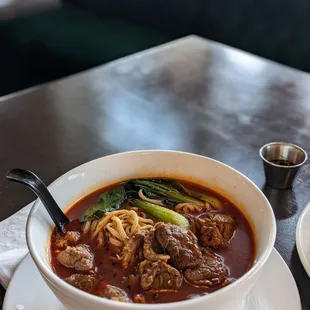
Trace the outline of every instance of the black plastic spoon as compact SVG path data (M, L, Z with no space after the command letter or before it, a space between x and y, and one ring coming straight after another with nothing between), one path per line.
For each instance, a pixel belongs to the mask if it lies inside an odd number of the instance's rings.
M6 174L6 178L11 181L23 184L32 190L38 197L42 202L55 224L58 230L64 233L65 231L64 225L70 221L67 217L62 211L52 196L45 185L39 177L30 171L23 169L16 168L11 170Z

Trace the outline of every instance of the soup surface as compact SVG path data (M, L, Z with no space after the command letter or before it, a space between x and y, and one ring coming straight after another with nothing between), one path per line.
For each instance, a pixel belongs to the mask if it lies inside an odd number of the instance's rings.
M51 240L51 262L55 273L70 284L89 293L117 301L141 303L162 303L179 301L205 295L228 285L246 273L252 266L255 256L255 242L252 230L248 221L239 209L221 195L199 185L177 180L141 179L116 184L96 191L83 198L70 208L67 214L71 221L66 227L66 234L62 235L54 229Z

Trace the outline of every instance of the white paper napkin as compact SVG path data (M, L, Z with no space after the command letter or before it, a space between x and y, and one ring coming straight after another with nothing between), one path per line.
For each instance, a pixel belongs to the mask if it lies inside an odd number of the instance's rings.
M0 223L0 282L4 288L7 288L10 280L16 268L28 252L25 236L25 231L26 221L30 210L33 203L31 203L10 217L1 222Z

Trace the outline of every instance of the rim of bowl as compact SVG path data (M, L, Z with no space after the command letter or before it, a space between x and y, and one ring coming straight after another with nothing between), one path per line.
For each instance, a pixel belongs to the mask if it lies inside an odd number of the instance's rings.
M291 143L285 142L271 142L262 146L259 151L259 154L262 160L270 165L277 167L286 169L290 169L300 167L308 160L308 156L305 150L299 146ZM300 163L296 165L288 166L280 165L273 163L265 158L263 155L263 149L270 145L288 145L297 149L301 151L304 155L305 156L304 160Z
M160 150L138 150L132 151L118 153L98 158L85 163L74 168L65 173L52 182L48 187L49 188L53 186L58 181L73 173L76 169L80 169L93 162L103 160L103 158L108 158L122 156L129 156L137 154L149 154L153 153L176 154L211 160L213 162L232 170L237 174L242 177L261 194L263 199L268 207L271 221L270 233L268 242L261 256L253 267L233 283L207 295L191 299L168 303L149 304L123 303L107 299L87 293L68 284L54 273L40 258L35 248L32 243L30 236L30 229L34 212L42 202L38 199L34 202L28 217L26 225L26 239L29 251L29 252L37 267L48 280L64 290L69 291L72 296L77 295L87 301L94 302L102 305L106 304L112 307L127 309L141 309L147 307L151 309L159 309L163 310L169 307L176 307L179 305L185 306L186 305L191 306L200 301L208 299L214 299L226 292L231 290L245 280L254 276L263 266L269 257L274 245L276 236L276 223L274 214L271 206L268 200L263 194L256 184L247 177L232 167L214 159L204 156L182 151ZM42 250L46 251L46 247Z

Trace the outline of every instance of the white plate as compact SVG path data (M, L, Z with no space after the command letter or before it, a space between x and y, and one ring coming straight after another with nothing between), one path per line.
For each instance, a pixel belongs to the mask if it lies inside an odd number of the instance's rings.
M302 213L300 217L297 225L296 234L296 244L298 253L301 261L304 267L304 268L310 278L310 240L309 236L310 232L310 202L305 208Z
M240 310L301 310L301 306L300 299L296 284L290 271L282 258L274 248L266 264L258 281L249 296L240 304ZM66 310L49 289L41 277L29 255L23 261L16 271L11 281L5 296L3 310Z

